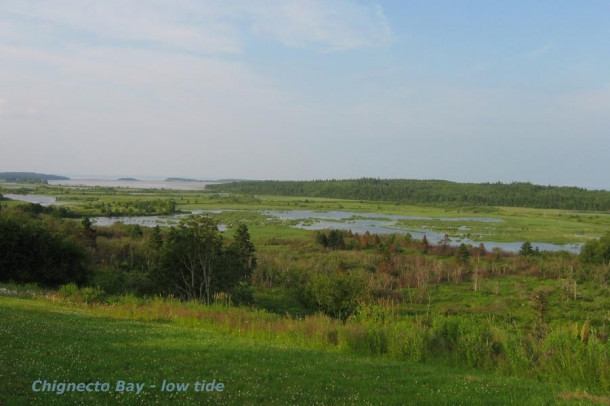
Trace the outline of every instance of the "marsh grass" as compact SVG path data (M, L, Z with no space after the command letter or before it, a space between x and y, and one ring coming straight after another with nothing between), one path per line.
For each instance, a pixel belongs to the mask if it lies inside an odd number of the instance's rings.
M401 220L402 229L432 227L439 233L448 233L452 239L458 239L470 234L470 238L499 242L532 241L559 244L582 242L603 235L610 226L610 214L606 212L587 212L567 210L508 207L495 207L447 204L443 205L409 205L390 202L376 202L342 199L236 195L203 191L191 191L89 187L81 188L46 185L23 185L25 191L35 194L52 195L63 201L73 203L65 207L79 216L103 216L100 207L111 205L124 208L148 201L174 199L179 211L202 210L241 210L241 213L226 211L213 216L222 223L231 224L238 220L248 223L253 240L259 243L275 236L287 235L291 238L303 238L308 234L277 221L267 222L258 211L267 210L305 210L320 211L339 210L359 213L404 214L415 216L430 217L434 220ZM482 217L496 218L503 222L489 224L465 220L463 223L443 222L442 217ZM3 200L3 205L14 206L22 203ZM461 224L469 226L467 231L456 229Z
M219 308L202 309L199 305L157 300L147 303L136 303L135 314L131 297L113 306L67 304L40 298L28 299L1 297L0 354L0 402L7 405L32 404L224 404L319 405L386 404L450 405L563 404L592 401L602 397L589 394L578 386L546 384L522 377L508 377L485 373L463 366L455 369L436 362L426 364L392 360L385 357L364 357L340 351L306 349L307 343L320 340L338 340L341 348L342 334L360 334L350 322L343 328L327 318L318 316L302 320L285 320L280 324L270 323L276 316ZM227 385L223 393L169 393L147 388L140 394L111 391L102 393L71 393L33 392L31 386L37 378L65 382L114 382L121 380L159 385L163 379L179 382L215 379ZM276 341L250 338L258 334L300 336L296 339ZM250 327L228 334L222 333L225 324ZM379 336L376 332L364 341L378 343L369 349L381 349ZM256 331L262 326L271 327L269 332Z
M58 291L35 295L29 302L39 309L48 307L58 311L64 310L111 320L134 321L203 330L224 336L254 341L281 347L377 358L388 361L415 362L450 368L469 368L563 385L573 389L601 395L610 390L610 345L607 341L607 330L599 318L578 322L559 321L563 299L556 292L548 294L549 305L544 314L552 320L539 328L539 314L533 299L512 314L495 314L494 309L503 308L490 293L468 291L465 283L462 291L451 285L441 287L432 293L436 299L433 304L414 306L409 316L401 306L375 305L361 305L356 314L344 322L321 314L315 314L298 317L276 314L258 309L228 306L221 304L205 305L195 302L184 302L174 299L136 297L132 295L118 296L93 301L86 298L87 288L64 287ZM520 291L519 278L510 278L501 284L509 297ZM462 308L454 312L439 311L445 302L462 303ZM481 310L495 302L489 313Z

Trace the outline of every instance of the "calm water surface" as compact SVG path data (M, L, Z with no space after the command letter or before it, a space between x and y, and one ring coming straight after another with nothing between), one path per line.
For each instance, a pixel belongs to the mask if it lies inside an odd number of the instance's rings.
M39 195L34 195L28 194L30 195L14 194L3 194L4 197L13 200L22 201L35 204L39 204L43 206L56 205L62 205L69 204L69 202L57 202L55 197L51 196Z
M433 245L444 239L445 232L437 232L427 227L415 228L407 228L398 226L398 220L435 220L435 218L403 215L394 215L374 213L359 213L339 211L317 212L302 210L292 211L264 211L263 213L269 216L289 221L303 220L293 225L293 227L310 230L336 229L349 230L362 234L368 231L373 234L387 234L396 233L405 235L409 234L416 239L421 239L425 236ZM482 242L488 250L499 248L508 252L518 252L524 242L509 242L477 241L466 238L452 238L450 245L458 245L462 243L477 246ZM576 253L581 251L582 243L559 245L547 243L531 242L533 247L543 251L557 251L564 250ZM500 223L504 220L484 217L456 217L452 218L436 218L440 221L472 221L488 223ZM467 232L468 227L461 225L460 230Z
M372 234L387 234L396 233L404 235L408 233L415 239L421 239L425 236L433 244L439 243L444 237L445 233L435 231L425 227L419 228L401 228L397 225L398 220L434 220L434 218L402 215L390 215L374 213L362 213L339 211L316 212L304 210L282 211L267 211L260 212L270 218L293 222L292 227L309 230L338 229L361 233L368 231ZM150 227L176 225L180 219L190 214L180 214L169 216L110 217L97 217L91 220L96 224L103 226L119 222L126 224L137 224ZM482 242L488 250L499 248L508 252L518 252L523 242L509 242L477 241L466 238L452 238L450 245L458 245L462 243L478 246ZM564 250L576 253L580 251L582 243L559 245L547 243L531 242L533 247L543 251L557 251ZM442 221L478 221L488 223L496 223L504 221L499 219L480 217L456 217L454 218L438 218ZM227 211L240 211L238 210L195 210L191 214L220 213ZM228 228L223 224L219 225L220 231L224 231ZM462 231L467 231L467 226L461 226Z
M151 181L129 180L115 180L93 179L71 179L69 180L58 180L48 181L49 184L54 185L72 186L95 187L117 187L143 189L160 189L183 190L203 190L206 185L215 183L217 182L203 182L195 181L191 182L177 181Z

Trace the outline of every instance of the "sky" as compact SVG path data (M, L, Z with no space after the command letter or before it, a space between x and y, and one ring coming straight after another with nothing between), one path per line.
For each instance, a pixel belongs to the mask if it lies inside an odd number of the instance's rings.
M427 1L263 0L178 0L174 1L86 0L0 0L0 171L30 171L80 177L135 177L145 179L170 177L300 180L372 177L449 180L463 182L522 182L610 189L610 4L607 0L578 2L563 0L520 1L470 0Z

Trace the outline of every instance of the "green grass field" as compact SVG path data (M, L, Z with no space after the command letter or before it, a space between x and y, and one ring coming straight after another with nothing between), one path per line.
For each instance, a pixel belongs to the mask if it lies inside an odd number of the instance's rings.
M178 210L230 210L208 214L229 228L242 221L250 230L261 270L252 307L231 307L133 295L91 287L64 286L64 291L13 294L29 287L0 284L0 405L45 404L414 404L418 405L609 404L610 372L607 361L610 312L608 267L582 267L574 255L546 255L530 258L489 256L473 259L467 276L455 278L454 257L434 253L424 256L416 246L406 246L403 254L393 256L396 275L381 266L379 249L327 250L315 242L315 232L293 228L294 222L268 218L262 210L340 210L358 213L398 214L431 217L427 220L401 220L399 227L424 227L449 234L454 244L467 226L471 237L484 233L486 241L533 241L560 244L580 242L603 235L610 227L610 214L502 207L431 207L333 199L214 194L197 191L179 191L57 187L21 185L31 193L57 196L76 215L98 216L101 203L125 210L133 201L174 199ZM371 287L385 293L366 303L346 322L307 309L294 288L299 274L339 270L367 275ZM129 237L127 227L104 228L97 239L98 251L110 253L144 245L139 237ZM108 383L108 390L94 393L35 391L43 380L60 383ZM194 384L206 380L225 384L222 392L195 392ZM497 223L441 221L442 217L492 217L504 221ZM119 380L144 385L141 394L115 390ZM190 385L185 392L161 391L163 381ZM129 266L127 257L112 268L113 272ZM79 227L79 217L64 220ZM5 208L23 203L2 201Z
M607 403L608 399L524 378L498 376L477 371L414 363L389 361L271 344L267 342L224 335L204 328L182 326L169 322L146 322L93 315L87 310L67 307L41 299L0 297L0 347L0 404L9 405L42 404L225 404L246 405L252 404L347 405L359 404L390 405L511 405L592 404ZM81 383L97 382L110 384L108 392L34 392L31 385L38 380ZM223 392L194 392L194 382L202 380L221 382L225 385ZM145 384L140 394L115 391L118 381ZM163 380L176 383L190 383L186 392L160 391Z

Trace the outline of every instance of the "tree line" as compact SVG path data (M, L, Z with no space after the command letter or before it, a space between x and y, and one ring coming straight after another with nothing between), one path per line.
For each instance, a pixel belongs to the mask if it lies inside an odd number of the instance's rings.
M69 178L64 176L52 175L35 173L31 172L0 172L0 180L8 182L19 182L21 183L42 182L50 180L69 180Z
M108 227L97 227L86 217L79 221L63 219L36 209L39 205L24 204L14 208L4 208L0 213L0 282L34 283L47 287L57 287L71 283L94 286L103 294L165 295L208 303L212 303L219 294L235 303L251 302L251 274L257 265L254 248L246 225L240 224L235 227L232 237L222 235L212 218L201 216L190 216L182 220L177 226L164 229L118 224Z
M526 182L502 183L459 183L440 180L384 179L363 178L350 180L281 181L243 181L228 183L207 185L205 189L214 192L226 192L243 194L274 195L302 197L317 197L377 201L385 201L408 204L450 204L488 206L505 206L600 211L610 211L610 191L600 190L589 190L577 187L543 186Z

